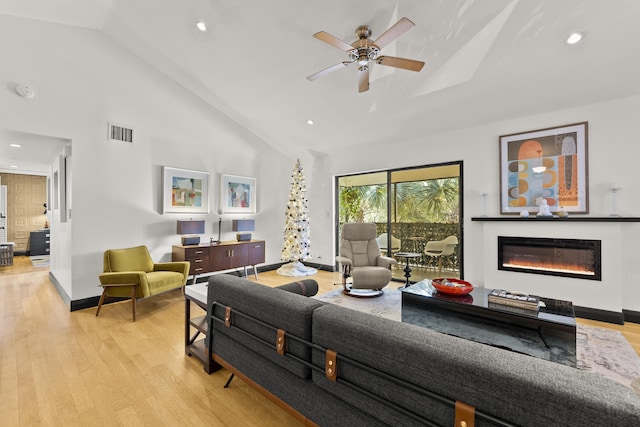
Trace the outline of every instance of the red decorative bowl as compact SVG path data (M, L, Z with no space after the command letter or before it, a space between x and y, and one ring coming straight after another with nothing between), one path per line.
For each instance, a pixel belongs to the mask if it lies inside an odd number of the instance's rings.
M451 278L437 278L432 280L433 285L439 293L448 295L457 296L468 295L473 289L473 285L468 282L459 279Z

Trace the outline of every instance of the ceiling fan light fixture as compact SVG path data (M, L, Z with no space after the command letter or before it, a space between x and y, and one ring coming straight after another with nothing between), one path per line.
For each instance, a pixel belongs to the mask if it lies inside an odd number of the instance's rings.
M312 125L314 124L314 120L310 119L308 119L307 122L308 125Z
M424 67L424 62L409 59L386 56L379 56L380 50L395 40L415 25L409 18L402 18L393 25L375 40L368 39L372 33L371 28L367 25L360 25L355 32L358 39L350 44L324 31L317 32L312 36L347 53L348 60L323 69L307 77L311 81L351 64L358 63L358 89L360 93L369 90L369 82L370 62L386 66L418 72Z
M207 26L205 22L200 20L195 23L197 29L202 32L206 32L207 30Z
M566 39L566 43L570 45L574 45L580 42L584 37L583 33L577 32L572 32Z

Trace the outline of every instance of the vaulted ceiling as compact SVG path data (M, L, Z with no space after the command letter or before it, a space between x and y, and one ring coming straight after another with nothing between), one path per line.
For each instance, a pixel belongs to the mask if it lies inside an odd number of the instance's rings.
M293 0L0 0L0 13L96 29L115 40L273 146L285 151L306 149L323 153L334 152L346 144L358 145L383 141L393 142L514 117L545 112L640 93L640 37L636 31L640 20L640 0L410 0L406 1L328 0L314 2ZM373 64L370 90L359 94L357 86L357 65L345 67L311 82L305 76L348 59L346 53L311 36L322 30L349 43L356 41L355 28L368 23L374 40L403 16L412 20L416 26L382 49L382 54L425 61L425 66L419 73ZM567 36L576 30L584 34L583 41L573 46L564 42ZM196 20L207 23L206 33L195 29Z

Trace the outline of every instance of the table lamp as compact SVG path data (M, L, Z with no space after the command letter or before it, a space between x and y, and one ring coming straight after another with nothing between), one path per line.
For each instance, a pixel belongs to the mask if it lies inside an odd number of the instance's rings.
M181 241L183 246L190 245L198 245L200 242L200 238L199 234L205 234L205 220L177 220L177 234L182 234Z
M253 220L241 219L243 220L232 220L232 231L236 231L236 237L237 241L248 241L252 239L252 234L247 232L255 230L255 221Z

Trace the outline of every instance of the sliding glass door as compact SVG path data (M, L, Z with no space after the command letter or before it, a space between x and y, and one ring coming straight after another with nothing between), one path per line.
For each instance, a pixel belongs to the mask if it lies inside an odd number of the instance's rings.
M419 257L411 259L412 277L413 282L426 278L443 277L462 277L462 230L460 225L462 216L462 162L450 163L336 177L336 193L337 241L339 246L341 225L347 222L374 222L377 226L379 245L384 254L396 257L404 266L405 258L394 255L399 252L419 253ZM392 271L394 279L404 280L404 273L400 265ZM452 244L437 243L446 239Z

